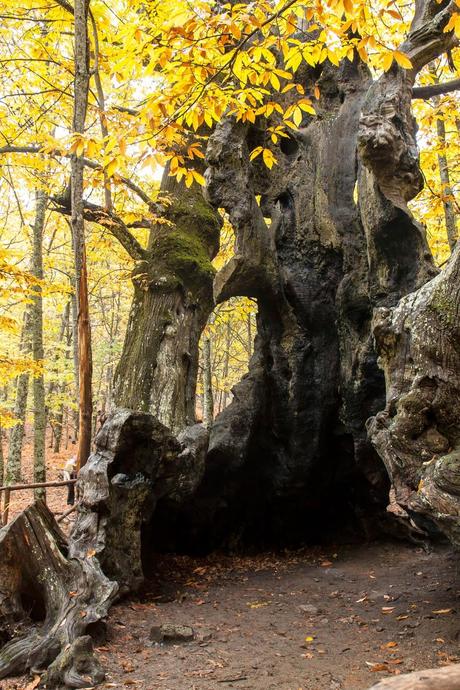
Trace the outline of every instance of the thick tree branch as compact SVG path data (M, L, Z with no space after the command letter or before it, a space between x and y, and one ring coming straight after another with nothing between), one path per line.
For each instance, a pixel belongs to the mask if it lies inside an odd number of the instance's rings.
M0 148L0 155L8 153L28 153L35 154L41 152L41 148L37 146L22 146L6 145Z
M214 295L216 302L222 302L232 296L241 295L253 297L270 289L270 273L275 270L272 264L272 253L270 249L270 237L260 208L257 203L253 183L247 143L247 127L229 117L221 121L209 139L206 157L208 167L206 171L207 193L208 198L215 208L223 207L228 213L236 235L235 254L218 273L214 282Z
M398 49L408 56L412 64L412 69L404 69L395 64L372 85L363 104L358 140L359 154L366 168L371 171L383 195L396 206L407 212L407 203L423 188L423 177L420 170L416 133L416 123L411 110L414 83L417 73L428 63L457 44L458 40L453 31L448 32L444 30L457 6L453 0L442 6L435 0L420 0L416 5L416 11L407 40Z
M131 257L136 260L142 260L146 258L146 251L138 241L131 233L125 223L116 214L112 213L97 205L85 201L84 208L84 217L86 221L97 223L107 229L116 238ZM51 199L56 205L56 210L65 215L70 215L70 210L62 198L53 198Z
M453 91L460 90L460 77L444 83L434 84L412 88L412 99L422 99L426 100L438 95L449 93Z
M419 3L422 9L416 12L408 38L401 46L400 50L408 55L413 65L412 75L414 79L417 72L442 53L457 45L458 40L453 31L445 33L444 30L457 6L455 0L451 0L443 7L435 0L430 0Z

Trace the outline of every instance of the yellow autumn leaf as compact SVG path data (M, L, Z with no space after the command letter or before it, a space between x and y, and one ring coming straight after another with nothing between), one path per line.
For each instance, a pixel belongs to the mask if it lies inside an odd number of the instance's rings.
M393 63L393 61L394 57L392 52L388 52L383 56L382 63L382 67L385 72L387 72L390 68Z
M264 147L260 146L252 150L251 154L250 152L249 160L251 161L255 159L261 153L262 153L263 148Z
M292 116L293 121L297 127L299 127L302 121L302 112L300 108L301 107L295 107L293 113L293 118Z
M393 54L394 58L399 65L405 69L409 69L412 68L412 63L408 56L400 51L394 49Z
M118 166L118 161L116 157L112 159L111 159L104 169L105 174L109 177L113 176Z
M264 148L262 154L264 163L270 170L273 166L277 161L277 160L273 153L270 149Z
M95 140L93 139L89 139L86 143L86 147L85 152L88 157L91 158L95 157L97 153L97 145Z
M206 186L204 185L206 184L204 176L199 173L198 171L194 170L191 171L191 172L196 182L202 186Z

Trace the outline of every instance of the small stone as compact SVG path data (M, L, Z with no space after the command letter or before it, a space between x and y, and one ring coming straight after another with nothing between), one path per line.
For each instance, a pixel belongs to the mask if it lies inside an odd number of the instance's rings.
M197 637L198 641L202 643L205 642L209 642L212 638L213 637L212 632L205 633L201 632L203 633L199 633Z
M316 615L321 611L316 606L309 604L305 605L300 605L299 608L302 612L307 614L310 615Z
M155 643L168 642L172 643L177 642L188 642L194 639L195 635L193 629L188 626L165 623L167 624L152 626L150 633L150 640Z

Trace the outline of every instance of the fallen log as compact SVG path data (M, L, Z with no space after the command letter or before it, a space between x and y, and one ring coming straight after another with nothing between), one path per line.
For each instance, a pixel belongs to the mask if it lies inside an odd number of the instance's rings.
M104 674L92 653L91 640L84 636L89 627L105 616L118 590L116 583L112 582L102 573L98 561L89 554L83 559L67 559L68 545L52 514L43 502L38 501L26 509L0 531L0 643L4 643L0 651L0 678L33 670L48 670L47 687L90 687L102 680Z
M460 664L456 664L451 666L446 667L415 672L383 680L373 686L368 690L459 690L460 686Z

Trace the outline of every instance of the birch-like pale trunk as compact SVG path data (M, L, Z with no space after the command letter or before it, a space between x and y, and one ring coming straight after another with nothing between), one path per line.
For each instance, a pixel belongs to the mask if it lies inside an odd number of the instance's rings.
M16 396L13 414L17 422L10 432L7 464L5 482L7 484L19 483L21 476L21 459L25 428L29 382L30 374L26 371L17 377L16 390ZM20 347L21 355L29 354L31 350L31 309L27 307L24 314Z

